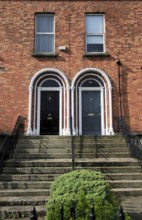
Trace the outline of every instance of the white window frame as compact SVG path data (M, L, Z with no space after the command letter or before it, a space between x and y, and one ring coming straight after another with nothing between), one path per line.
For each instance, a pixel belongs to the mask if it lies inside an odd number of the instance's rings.
M35 16L35 49L36 47L36 37L38 34L43 35L41 34L46 35L52 35L53 37L53 45L54 43L53 47L53 51L51 52L39 52L35 50L35 53L40 54L44 54L42 53L48 54L55 53L55 14L50 13L52 14L40 13L36 13ZM36 21L37 16L42 16L43 15L48 17L49 16L53 16L53 32L36 32L37 27L36 29L37 22Z
M90 53L93 54L91 53L98 54L105 53L106 51L105 36L106 35L105 32L105 15L103 14L98 14L92 13L94 14L85 14L85 48L86 46L85 51L88 55ZM87 16L102 16L103 18L103 33L87 33L86 30L87 24L86 20ZM99 52L94 52L96 51L92 52L88 52L87 49L87 37L89 36L103 36L103 51Z

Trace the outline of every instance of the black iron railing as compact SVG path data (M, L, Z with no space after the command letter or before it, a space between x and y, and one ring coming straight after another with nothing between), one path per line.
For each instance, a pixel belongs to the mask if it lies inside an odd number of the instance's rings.
M125 220L126 218L125 219L125 214L123 210L122 206L121 206L116 215L117 220ZM89 220L96 220L96 216L94 208L94 205L92 205L90 211L90 213L88 217ZM38 214L34 206L31 212L30 220L38 220ZM61 206L59 211L60 213L60 220L64 220L65 219L64 214L64 208L65 207ZM76 219L75 214L75 207L72 211L72 206L70 209L70 215L72 219L73 220L75 220Z
M129 144L132 155L136 158L142 162L142 148L141 137L138 135L131 135L131 138L129 138Z
M72 116L70 116L70 125L71 137L71 141L72 155L72 169L74 172L74 145L73 132L72 120Z
M141 136L136 133L134 130L132 133L128 126L124 117L120 117L119 120L119 125L120 131L123 135L124 136L127 143L130 149L132 155L136 158L140 160L142 160L142 143Z
M129 138L130 134L131 136L131 132L124 117L122 115L119 119L119 124L120 130L125 137L126 138L130 139Z
M13 152L15 148L17 140L19 136L20 135L24 134L25 121L25 117L21 116L18 116L18 117L13 130L11 134L10 135L6 135L6 136L4 140L0 146L0 168L2 168L6 159L8 159Z
M118 211L118 213L116 213L116 219L119 220L125 220L126 218L125 219L125 214L123 210L122 205ZM92 205L90 209L90 213L88 217L89 220L95 220L97 219L94 207L94 205ZM70 215L73 220L77 219L76 218L76 211L74 207L73 211L71 206L70 211ZM62 205L60 208L60 219L62 220L66 219L64 217L64 208Z

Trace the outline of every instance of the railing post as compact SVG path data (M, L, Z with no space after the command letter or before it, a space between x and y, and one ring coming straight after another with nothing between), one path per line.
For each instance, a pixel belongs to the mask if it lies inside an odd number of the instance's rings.
M121 206L119 210L117 220L125 220L125 214L124 214L122 206Z
M38 217L37 212L34 206L33 209L32 208L31 213L30 220L38 220Z
M75 218L75 207L72 206L70 209L71 218L74 220Z
M62 205L60 208L60 220L64 220L64 210Z
M72 116L70 116L70 124L71 136L71 140L72 154L72 169L74 172L74 146L73 137L73 133L72 120Z
M96 220L95 212L94 209L94 205L92 205L91 208L89 218L89 220Z

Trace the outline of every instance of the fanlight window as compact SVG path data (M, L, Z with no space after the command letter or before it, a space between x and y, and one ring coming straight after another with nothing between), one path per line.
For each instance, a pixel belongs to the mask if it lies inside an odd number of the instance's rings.
M86 80L84 83L83 81L82 87L100 87L99 83L95 80L91 79L89 79L90 80Z
M41 86L42 87L59 87L59 85L55 80L51 79L44 81Z

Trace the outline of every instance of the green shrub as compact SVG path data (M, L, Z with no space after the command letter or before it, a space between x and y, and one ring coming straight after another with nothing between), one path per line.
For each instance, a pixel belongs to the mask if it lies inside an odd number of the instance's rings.
M97 172L85 170L78 170L60 176L53 184L52 183L50 197L47 206L47 213L46 220L60 220L59 214L60 208L62 204L64 208L64 220L71 220L70 215L70 206L74 206L76 210L76 220L87 220L90 212L90 208L93 203L95 207L96 220L116 220L116 215L119 205L119 204L111 190L109 183L105 179L101 172Z

